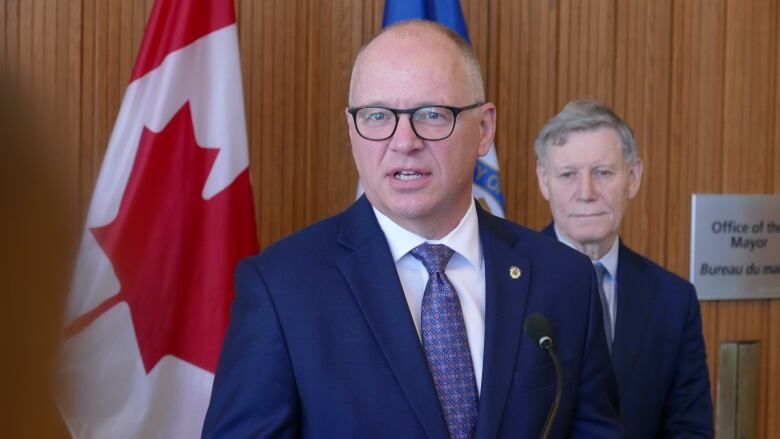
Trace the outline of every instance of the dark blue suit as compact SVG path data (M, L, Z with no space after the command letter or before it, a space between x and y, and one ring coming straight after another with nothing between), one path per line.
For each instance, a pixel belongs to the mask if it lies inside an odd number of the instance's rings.
M612 353L612 361L618 383L620 399L620 418L630 439L665 437L713 437L713 421L710 388L699 303L693 285L631 250L621 242L619 246L617 277L617 316ZM543 230L548 235L557 237L552 224Z
M265 249L260 255L242 261L236 271L236 297L204 428L204 437L447 438L446 425L421 346L386 239L365 196L345 212L304 229ZM543 313L551 321L565 376L564 392L551 437L621 437L616 414L617 395L601 320L600 304L592 268L586 257L535 232L493 217L479 209L479 227L485 262L486 292L484 365L476 438L538 437L554 394L556 373L548 355L522 334L524 318L532 313ZM517 280L509 275L510 266L520 267L522 274Z

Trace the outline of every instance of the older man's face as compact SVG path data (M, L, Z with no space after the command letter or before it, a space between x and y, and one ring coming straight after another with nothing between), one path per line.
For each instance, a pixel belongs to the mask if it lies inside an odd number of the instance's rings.
M542 194L549 202L557 229L569 240L581 246L597 244L603 249L611 246L617 236L619 227L630 199L634 198L639 189L642 171L642 162L638 158L633 165L627 165L616 132L610 128L601 128L596 130L570 133L564 146L552 146L548 147L546 163L537 165L537 175Z
M437 141L421 140L412 129L408 115L401 115L396 131L391 138L381 141L366 140L357 133L351 115L347 114L353 155L366 195L374 207L405 228L427 238L440 238L454 228L465 213L470 202L473 170L478 156L486 154L493 137L496 110L491 103L466 111L457 116L454 131L450 137ZM475 103L474 91L469 89L469 81L461 60L451 43L438 34L399 35L390 33L379 37L363 53L353 82L351 106L373 105L401 109L430 105L465 106Z

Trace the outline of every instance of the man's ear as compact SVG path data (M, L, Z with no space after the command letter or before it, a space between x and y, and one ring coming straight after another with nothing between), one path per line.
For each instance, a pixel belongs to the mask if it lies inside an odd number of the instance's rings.
M352 116L349 112L349 107L346 107L344 111L349 130L352 130L353 128L353 120Z
M479 107L482 114L480 121L480 128L479 153L479 157L486 155L489 151L494 140L496 123L496 109L494 104L488 102Z
M540 160L537 160L536 171L538 182L539 188L542 195L546 200L550 201L550 189L548 185L548 174L547 170Z
M633 199L638 193L639 189L641 185L641 181L643 173L643 163L641 158L637 158L633 164L629 166L629 170L628 197L629 199Z

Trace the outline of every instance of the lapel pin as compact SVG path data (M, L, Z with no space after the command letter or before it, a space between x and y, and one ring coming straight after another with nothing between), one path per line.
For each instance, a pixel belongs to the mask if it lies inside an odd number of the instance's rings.
M512 266L509 268L509 272L510 276L514 279L519 279L522 275L522 271L516 266Z

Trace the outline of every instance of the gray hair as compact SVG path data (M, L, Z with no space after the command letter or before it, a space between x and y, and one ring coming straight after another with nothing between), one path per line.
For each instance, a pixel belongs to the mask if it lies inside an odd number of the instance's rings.
M395 23L383 29L368 41L359 51L354 62L350 80L348 101L352 106L352 95L356 74L362 55L367 47L377 39L387 33L399 33L409 35L420 34L424 32L432 32L440 35L452 43L460 55L465 67L475 100L481 102L485 100L484 84L479 61L472 47L466 40L453 30L436 22L418 19L412 19Z
M604 127L613 129L619 137L623 154L626 164L631 165L637 160L637 146L633 131L628 124L624 121L611 109L600 102L590 99L581 99L571 101L543 127L535 142L534 147L538 161L545 165L549 146L564 146L569 133L592 131Z

